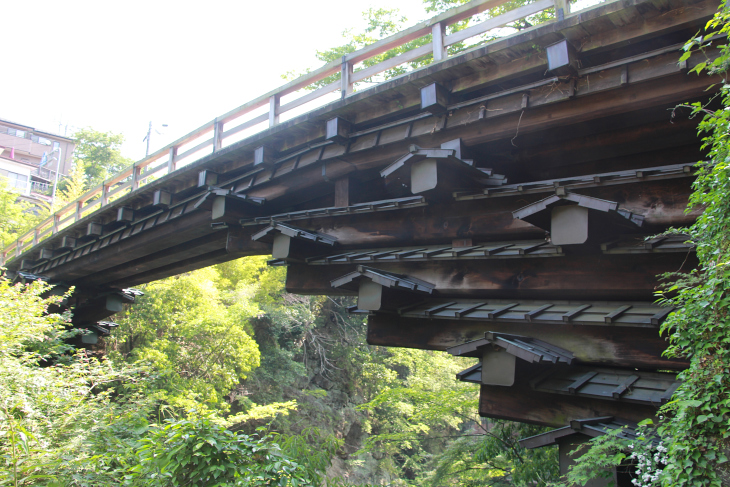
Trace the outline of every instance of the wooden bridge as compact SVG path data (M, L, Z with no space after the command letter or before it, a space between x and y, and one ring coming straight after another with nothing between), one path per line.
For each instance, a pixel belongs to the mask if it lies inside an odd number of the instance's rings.
M661 356L666 344L657 329L671 311L653 303L658 273L694 268L696 256L682 237L648 238L670 227L690 224L697 215L685 213L695 162L703 158L690 110L673 108L680 103L707 99L710 78L687 74L697 59L678 62L683 43L698 32L719 6L715 1L673 0L622 0L571 13L566 5L539 0L446 36L447 26L502 4L504 0L476 0L344 57L216 119L95 188L1 252L8 270L23 279L40 275L52 282L77 287L75 324L105 333L99 322L133 300L132 286L243 256L273 253L272 265L287 265L287 289L293 293L358 295L357 313L368 314L368 341L373 344L442 350L481 359L458 377L481 384L481 415L558 426L583 418L618 417L634 422L653 415L678 385L672 372L686 365ZM546 9L555 9L556 19L449 56L447 47ZM432 63L366 89L353 91L353 84L396 66L432 54ZM431 33L432 42L358 71L360 62ZM338 90L340 99L280 123L279 116ZM340 79L283 104L287 96L340 72ZM234 138L264 122L268 127L237 142Z

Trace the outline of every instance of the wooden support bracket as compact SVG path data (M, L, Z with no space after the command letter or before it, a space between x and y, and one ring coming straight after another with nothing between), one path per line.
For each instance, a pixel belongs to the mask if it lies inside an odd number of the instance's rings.
M428 111L436 115L444 114L447 110L449 99L449 92L442 86L436 83L433 83L420 89L421 97L421 109Z
M336 117L326 121L326 133L325 140L331 140L338 144L343 145L349 141L349 135L351 128L350 123L340 117Z

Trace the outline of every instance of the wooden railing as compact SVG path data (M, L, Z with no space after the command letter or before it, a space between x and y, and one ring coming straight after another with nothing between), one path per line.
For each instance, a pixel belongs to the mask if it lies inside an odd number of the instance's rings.
M448 58L447 47L553 7L559 20L568 14L568 0L541 0L512 10L446 36L446 27L504 4L510 0L473 0L405 30L360 49L292 81L229 112L202 126L120 172L59 210L46 220L3 250L0 256L0 264L19 255L27 248L58 232L92 212L104 207L111 201L137 189L153 178L157 179L176 170L183 161L205 150L205 155L219 151L224 145L224 140L265 122L271 127L278 124L280 115L337 91L345 98L353 93L354 84L390 69L433 53L433 63ZM432 34L432 42L360 70L353 70L357 64L428 34ZM279 104L282 98L331 76L340 72L341 79L314 90L285 104ZM268 105L268 112L243 121L238 119Z

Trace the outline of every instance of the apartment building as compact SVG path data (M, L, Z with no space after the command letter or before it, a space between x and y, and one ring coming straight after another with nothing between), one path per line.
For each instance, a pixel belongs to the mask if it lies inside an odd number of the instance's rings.
M0 118L0 149L3 158L26 163L33 167L32 174L39 178L53 182L58 165L57 161L52 159L51 153L57 148L61 149L60 177L68 174L72 165L72 156L75 145L73 139L48 132L38 130L33 127L16 123ZM48 163L41 164L45 153Z

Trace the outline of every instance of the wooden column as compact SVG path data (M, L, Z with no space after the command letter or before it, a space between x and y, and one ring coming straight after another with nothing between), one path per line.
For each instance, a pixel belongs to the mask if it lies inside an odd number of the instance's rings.
M352 93L353 89L351 80L353 72L353 65L348 61L346 56L342 56L341 75L341 98L345 99L344 98Z
M280 99L278 95L272 95L269 100L269 128L279 123L279 113Z
M437 23L432 26L432 29L433 60L436 62L446 59L447 55L446 49L444 45L444 27L442 23Z

